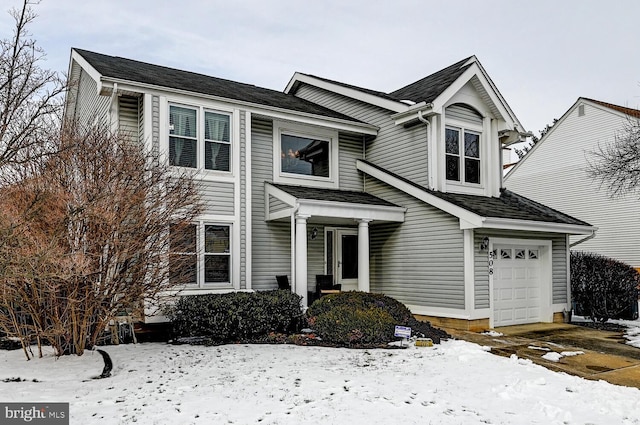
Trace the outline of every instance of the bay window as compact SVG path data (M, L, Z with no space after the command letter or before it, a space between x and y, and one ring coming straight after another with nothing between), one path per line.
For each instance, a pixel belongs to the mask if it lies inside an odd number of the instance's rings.
M193 107L177 105L169 105L169 165L190 168L203 168L207 170L230 171L231 142L231 115L207 110L201 107Z

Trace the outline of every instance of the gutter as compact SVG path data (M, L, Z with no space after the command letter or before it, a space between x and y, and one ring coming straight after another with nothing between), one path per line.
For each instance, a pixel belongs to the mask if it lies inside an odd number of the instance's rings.
M575 242L570 244L569 248L572 248L577 245L587 241L595 237L596 235L597 229L593 229L591 234L584 238Z

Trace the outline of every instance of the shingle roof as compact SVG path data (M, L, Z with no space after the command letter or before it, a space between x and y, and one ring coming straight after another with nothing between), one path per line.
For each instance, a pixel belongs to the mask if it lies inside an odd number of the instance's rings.
M583 97L583 99L596 103L609 108L640 119L640 110L634 109L613 104L592 99Z
M81 56L103 76L135 82L205 94L235 100L300 112L355 122L360 122L353 118L289 94L273 90L205 75L147 63L115 56L111 56L80 49L74 49Z
M389 100L396 101L400 100L394 97L393 97L386 93L357 86L321 77L315 75L300 73L300 74L304 75L323 81L333 84L352 89L358 91L376 96Z
M410 100L417 103L424 101L428 103L433 101L461 75L470 65L465 65L471 57L468 57L452 65L393 92L388 95L397 100Z
M522 220L576 225L591 226L587 223L505 189L500 189L500 197L488 197L475 195L448 193L432 190L417 184L412 181L393 173L367 161L361 161L430 194L471 212L483 217Z
M316 188L270 183L269 184L299 199L315 200L359 204L382 206L399 207L394 204L372 195L365 192L352 191L333 189Z

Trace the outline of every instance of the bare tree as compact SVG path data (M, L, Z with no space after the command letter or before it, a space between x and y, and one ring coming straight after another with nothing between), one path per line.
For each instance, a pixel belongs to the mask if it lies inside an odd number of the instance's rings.
M595 150L588 153L587 162L587 174L609 192L613 197L622 196L632 193L637 193L640 188L640 117L633 117L629 116L624 125L623 129L616 133L613 143L601 144Z
M12 36L0 40L0 169L6 165L23 164L33 158L47 153L53 146L49 143L51 130L58 129L61 109L61 99L65 89L65 83L58 73L41 67L45 54L32 37L28 29L36 16L31 6L39 2L29 0L24 0L20 9L12 9L10 13L16 22Z
M142 302L159 302L162 295L186 283L193 257L181 254L188 250L174 237L186 230L202 211L197 186L192 174L176 174L140 145L120 135L110 135L107 126L99 125L84 129L77 125L66 127L61 134L59 152L35 163L18 183L5 187L0 194L0 306L5 313L0 315L0 328L9 335L20 338L29 359L29 341L44 339L54 346L59 354L74 353L81 355L85 348L93 346L109 321L121 312L140 311Z

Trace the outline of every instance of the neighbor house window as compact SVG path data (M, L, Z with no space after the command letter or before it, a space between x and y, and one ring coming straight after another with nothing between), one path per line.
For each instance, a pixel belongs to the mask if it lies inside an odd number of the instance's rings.
M480 133L460 128L451 128L447 127L445 131L445 167L447 180L473 184L480 184Z
M229 286L231 282L231 225L197 223L185 226L170 225L170 282L177 284L186 284L191 286L205 288L215 286Z
M317 139L287 134L281 134L281 172L286 173L325 178L330 178L330 142L327 140Z
M201 108L173 105L169 105L169 159L170 165L190 168L203 168L209 170L230 171L231 141L231 124L230 115L206 110Z

